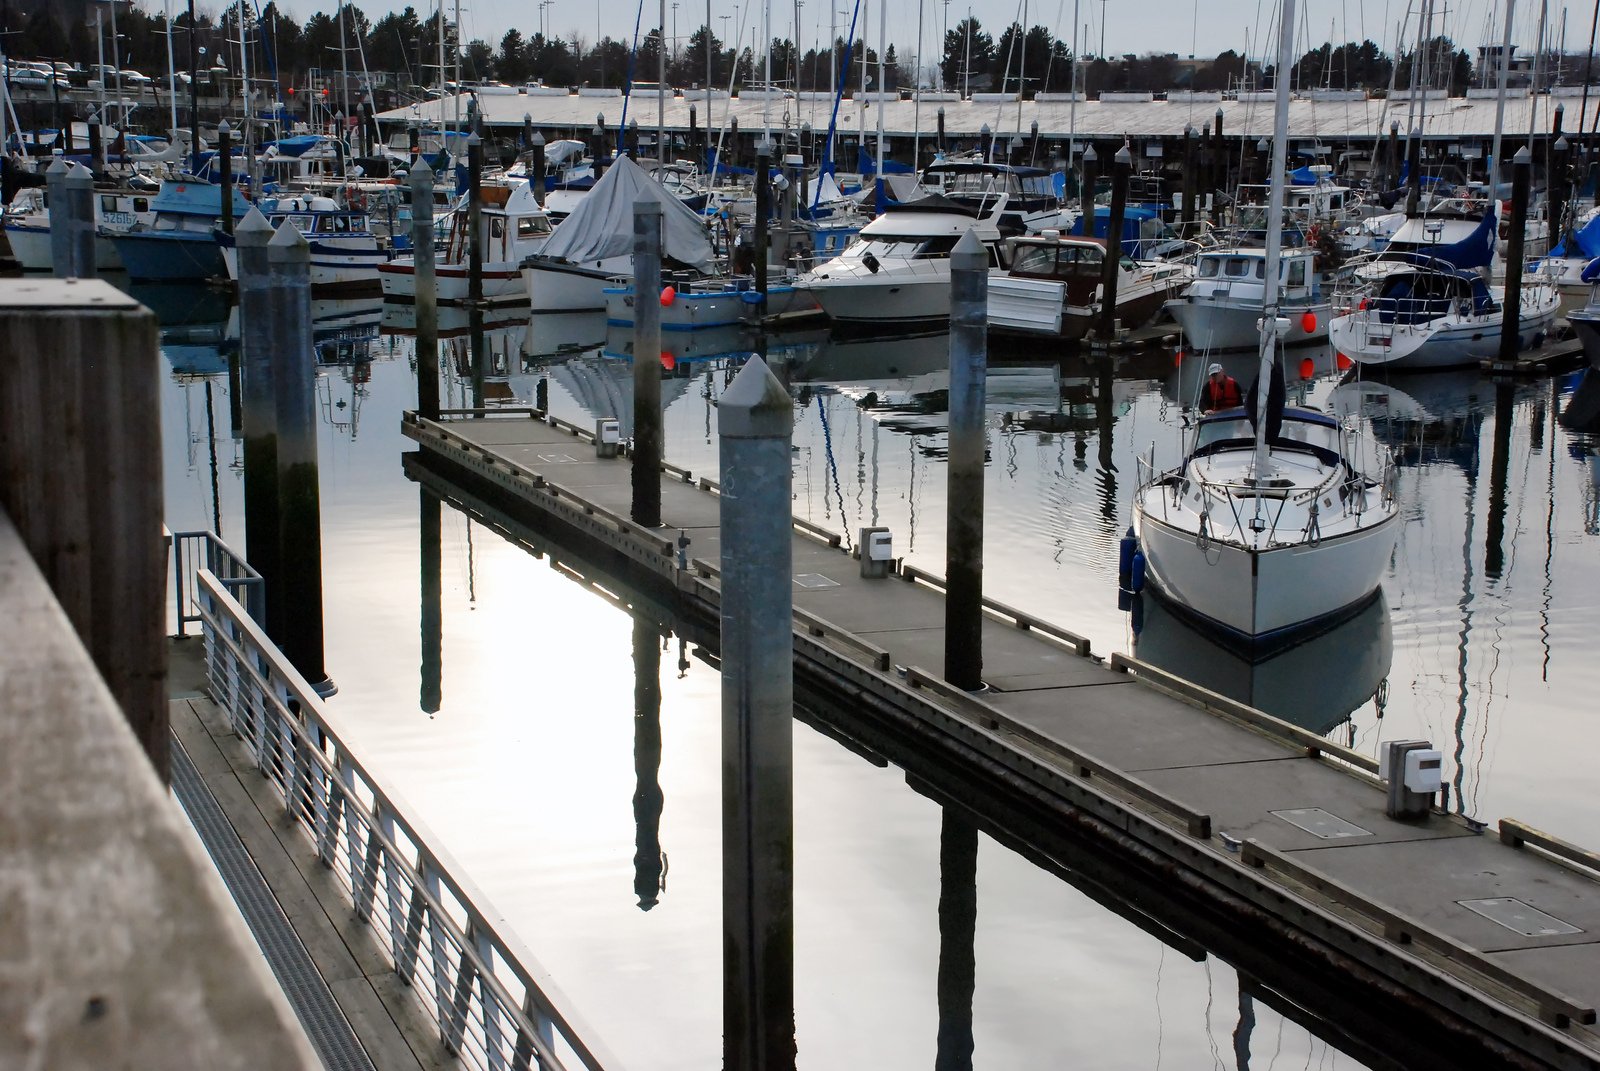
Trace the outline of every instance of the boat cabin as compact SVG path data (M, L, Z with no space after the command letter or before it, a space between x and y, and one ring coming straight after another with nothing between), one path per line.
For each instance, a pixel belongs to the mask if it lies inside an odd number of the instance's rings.
M1039 168L994 164L978 161L947 161L929 165L922 173L920 183L923 188L971 210L981 216L987 216L999 209L1000 217L996 222L1003 234L1019 234L1025 231L1028 220L1045 213L1053 214L1059 210L1060 204L1051 171Z
M481 231L481 251L484 262L520 264L524 257L536 251L550 235L552 228L550 218L536 201L529 183L520 183L513 186L482 186ZM448 263L466 263L469 256L469 213L463 205L453 214L445 251Z
M1042 235L1009 239L1009 275L1015 277L1062 281L1066 284L1067 300L1074 305L1084 305L1093 301L1096 289L1102 284L1106 251L1104 240L1077 236L1060 236ZM1130 256L1122 255L1119 268L1125 276L1137 271L1139 266Z
M1314 455L1323 463L1331 466L1341 464L1343 449L1340 424L1334 417L1314 409L1287 406L1283 409L1281 426L1269 445L1275 448L1298 449ZM1255 429L1246 407L1237 407L1202 416L1197 427L1195 444L1190 456L1199 457L1219 451L1237 449L1254 441Z
M364 235L371 232L367 213L342 209L333 199L325 197L296 197L262 201L260 208L275 228L286 221L309 239L347 236L354 234Z
M1499 312L1499 305L1480 276L1472 272L1458 270L1442 264L1436 267L1419 267L1409 270L1396 270L1383 278L1376 295L1365 299L1369 315L1374 313L1379 323L1405 326L1423 324L1453 314L1464 316L1486 316Z
M1259 300L1263 297L1266 272L1266 250L1253 248L1229 248L1202 253L1197 260L1195 293L1216 296L1225 293L1231 296ZM1286 302L1306 301L1317 297L1320 289L1319 278L1314 266L1315 251L1308 249L1282 251L1279 267L1280 297Z

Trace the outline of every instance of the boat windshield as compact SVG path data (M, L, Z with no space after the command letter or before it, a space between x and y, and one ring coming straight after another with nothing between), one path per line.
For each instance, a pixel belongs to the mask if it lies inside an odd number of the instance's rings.
M1057 278L1099 278L1103 269L1104 251L1101 247L1070 244L1019 243L1013 251L1012 272L1019 275L1033 275Z
M899 236L880 238L860 237L849 246L843 255L859 259L869 254L880 260L887 257L897 259L943 259L948 257L959 238L953 235L941 235L930 237Z
M1337 425L1296 418L1286 413L1275 445L1303 444L1321 453L1338 454L1340 446ZM1228 441L1253 440L1255 433L1251 423L1241 410L1239 416L1220 419L1209 419L1202 422L1197 433L1195 452L1199 453L1212 444Z

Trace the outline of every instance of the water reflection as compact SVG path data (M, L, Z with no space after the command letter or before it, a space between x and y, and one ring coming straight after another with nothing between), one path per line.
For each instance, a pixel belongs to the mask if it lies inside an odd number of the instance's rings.
M1382 589L1355 614L1322 633L1264 659L1250 659L1209 630L1180 615L1159 597L1142 596L1143 624L1134 641L1135 656L1177 676L1319 734L1328 734L1386 688L1393 657L1393 635L1388 603Z
M439 498L419 483L418 491L420 506L419 533L420 589L421 593L419 617L421 650L419 707L423 713L434 715L440 711L442 703L443 650L442 579L442 543L441 504Z
M658 778L662 755L661 706L661 634L656 624L636 615L633 622L634 702L634 760L636 784L633 796L634 821L636 826L633 888L640 910L648 911L656 905L665 889L666 865L660 839L660 827L664 797Z
M936 986L938 1006L938 1029L935 1068L939 1071L972 1071L974 1050L973 1003L976 980L977 871L979 838L977 826L968 816L947 804L943 809L940 836L940 893L938 906L939 956Z

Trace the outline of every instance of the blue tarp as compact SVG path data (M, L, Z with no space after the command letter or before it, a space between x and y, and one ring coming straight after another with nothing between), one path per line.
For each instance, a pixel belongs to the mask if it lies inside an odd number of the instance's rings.
M1155 210L1136 206L1129 206L1125 208L1121 240L1125 253L1136 256L1142 239L1142 222L1150 220L1159 220L1159 215ZM1094 215L1094 237L1106 238L1110 220L1110 206L1096 205ZM1081 215L1071 233L1084 235L1084 219Z
M1429 256L1449 262L1459 269L1471 269L1489 265L1494 255L1498 232L1497 212L1491 208L1471 234L1458 242L1428 247L1424 250Z
M1593 259L1600 256L1600 215L1589 221L1581 230L1570 236L1576 248L1569 250L1568 243L1565 239L1552 250L1550 255L1555 257L1580 256Z
M1305 165L1290 173L1291 184L1299 186L1313 186L1317 184L1317 175L1312 172L1311 165Z
M876 171L876 159L874 154L868 152L865 146L858 146L857 170L864 176L873 176ZM913 168L909 165L891 160L885 158L884 165L884 174L908 174L913 172Z

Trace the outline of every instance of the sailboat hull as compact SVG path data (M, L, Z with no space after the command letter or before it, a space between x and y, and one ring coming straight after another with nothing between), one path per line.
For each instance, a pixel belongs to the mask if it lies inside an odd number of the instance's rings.
M1147 565L1147 574L1165 596L1242 642L1259 646L1292 640L1296 634L1360 604L1376 590L1397 540L1395 513L1378 523L1319 540L1257 550L1234 542L1213 541L1201 546L1194 531L1151 515L1139 501L1135 510L1135 528Z
M1490 315L1445 318L1414 325L1383 324L1369 309L1337 318L1330 326L1330 344L1357 363L1413 370L1445 369L1472 366L1499 353L1503 317L1498 311ZM1519 321L1518 350L1530 348L1551 330L1560 304L1559 294L1553 287L1543 286L1530 290Z

